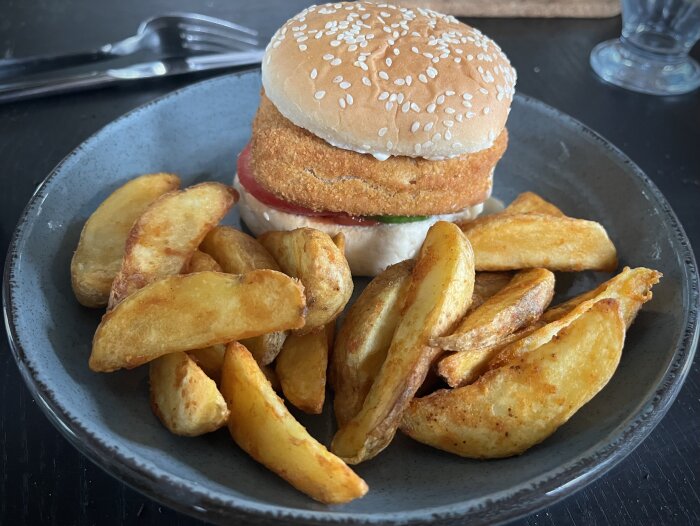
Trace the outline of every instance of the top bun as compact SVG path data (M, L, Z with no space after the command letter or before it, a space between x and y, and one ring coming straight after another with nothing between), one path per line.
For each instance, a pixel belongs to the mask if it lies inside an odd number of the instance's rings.
M361 1L312 6L292 18L276 32L268 46L262 64L262 79L266 95L286 118L337 147L378 156L410 156L438 160L479 151L489 147L504 128L514 91L516 74L500 47L479 31L448 16L426 9L412 9Z

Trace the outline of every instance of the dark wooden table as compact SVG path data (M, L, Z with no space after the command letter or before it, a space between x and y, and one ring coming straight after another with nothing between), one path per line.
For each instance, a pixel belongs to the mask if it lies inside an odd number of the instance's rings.
M600 20L481 20L471 21L500 43L519 71L518 91L534 96L584 122L620 147L654 180L676 210L695 248L700 244L700 92L668 99L635 94L602 84L593 75L588 64L588 53L597 42L619 35L619 18ZM0 525L40 524L109 526L120 524L168 525L193 525L201 523L164 507L131 490L86 460L58 433L40 411L26 389L3 336L0 357ZM561 502L517 522L530 525L563 524L589 525L700 524L700 370L696 362L674 406L645 442L605 476ZM204 76L150 82L135 86L0 106L0 245L5 253L18 217L35 188L60 160L94 132L128 110ZM265 38L306 2L262 0L236 3L211 0L169 0L102 2L91 0L64 0L56 3L43 0L0 0L0 55L6 57L81 49L129 35L144 17L169 10L190 10L234 19L259 29Z

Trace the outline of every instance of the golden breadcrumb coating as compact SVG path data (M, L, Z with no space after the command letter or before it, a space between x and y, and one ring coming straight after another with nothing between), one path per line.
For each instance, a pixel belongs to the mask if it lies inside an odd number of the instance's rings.
M493 169L505 151L508 137L505 129L499 134L491 148L474 153L440 161L406 157L393 157L381 162L372 156L335 147L287 120L264 94L254 121L251 147L253 176L265 189L287 201L315 210L345 212L354 215L433 215L451 213L485 201L490 196Z

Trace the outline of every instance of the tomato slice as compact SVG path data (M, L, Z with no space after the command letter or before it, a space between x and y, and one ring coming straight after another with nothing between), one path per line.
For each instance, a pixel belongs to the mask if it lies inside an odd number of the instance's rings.
M311 216L324 222L350 226L373 226L380 223L375 220L358 216L353 216L344 212L316 211L285 201L262 187L253 176L251 164L252 156L250 142L239 155L237 165L238 175L240 183L252 196L265 205L290 214Z

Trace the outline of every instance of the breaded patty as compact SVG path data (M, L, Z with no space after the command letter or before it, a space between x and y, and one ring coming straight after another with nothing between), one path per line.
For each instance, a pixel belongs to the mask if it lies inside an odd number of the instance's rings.
M485 201L491 193L493 169L507 147L507 130L503 130L490 148L474 153L440 161L431 161L420 158L393 157L381 162L372 156L334 147L286 119L264 95L254 121L251 147L253 176L264 188L287 201L315 210L345 212L355 215L430 215L450 213Z

